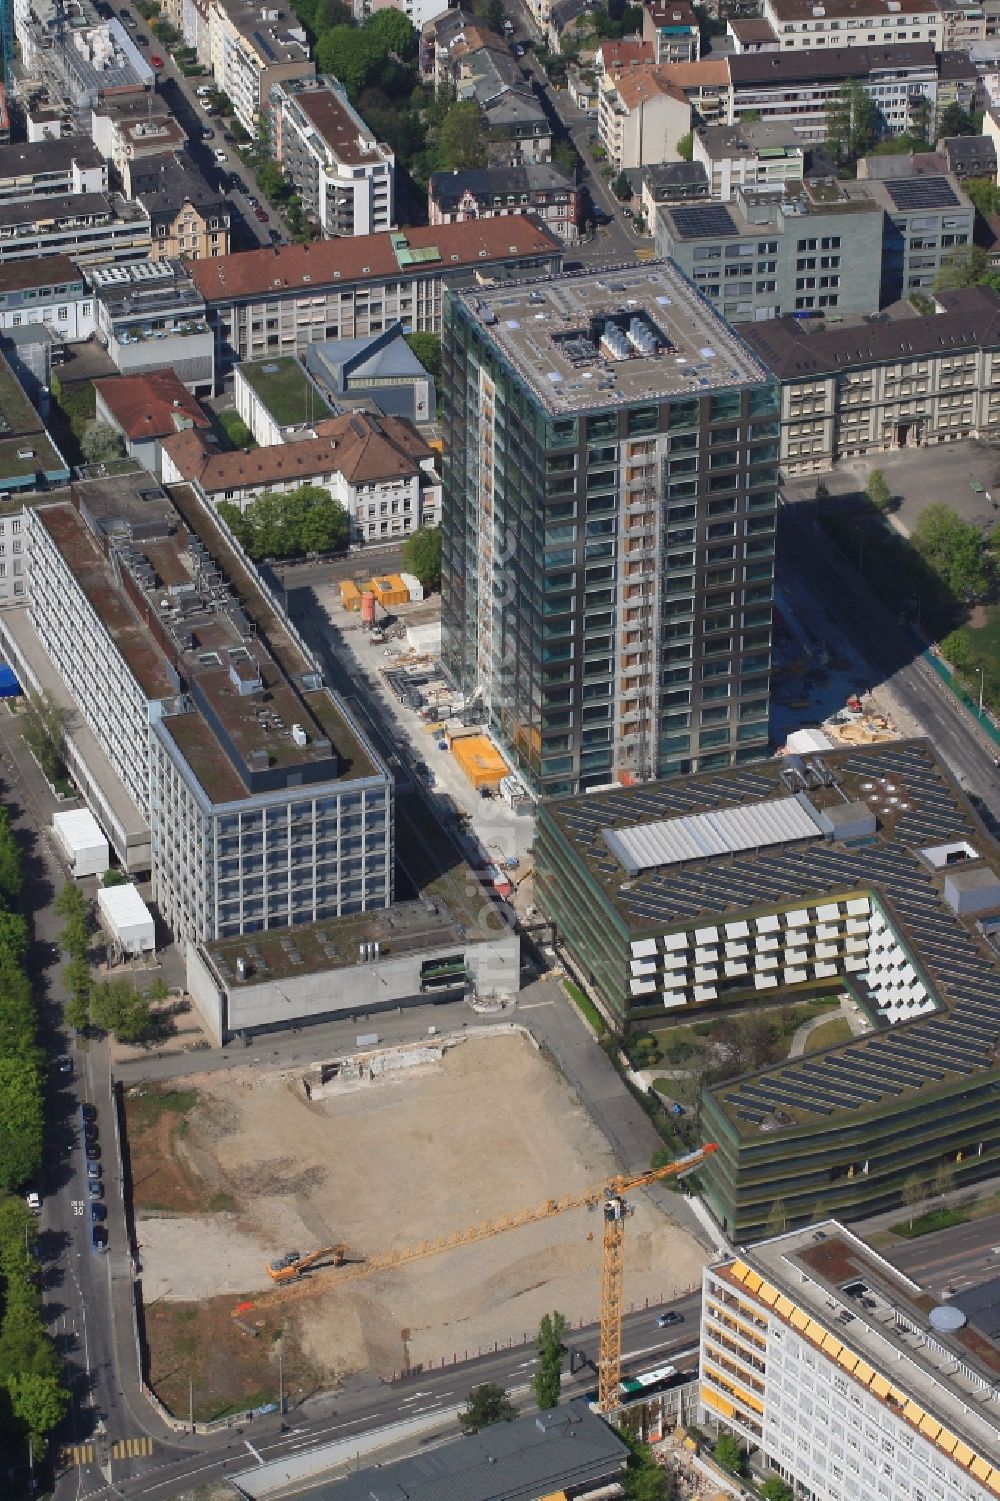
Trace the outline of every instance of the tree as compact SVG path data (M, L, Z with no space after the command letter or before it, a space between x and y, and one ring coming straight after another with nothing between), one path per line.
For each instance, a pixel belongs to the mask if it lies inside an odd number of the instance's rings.
M440 170L457 171L483 167L487 162L487 130L478 106L472 99L452 103L437 133L437 163Z
M737 1475L742 1472L744 1461L744 1454L741 1444L732 1436L723 1432L716 1442L713 1451L715 1458L722 1467Z
M987 219L1000 212L1000 188L992 178L963 178L962 187L981 215Z
M543 1410L554 1408L558 1403L561 1386L562 1367L565 1350L564 1339L568 1326L564 1316L558 1312L542 1316L536 1340L539 1362L532 1381L538 1407Z
M0 959L5 960L16 966L21 965L27 953L30 941L30 935L26 920L18 913L0 911Z
M43 1110L39 1072L34 1056L29 1055L0 1056L0 1190L17 1191L37 1173L42 1161L43 1143Z
M964 521L948 504L940 503L924 509L912 531L912 543L926 563L942 581L955 599L968 604L989 595L995 580L995 560L987 539L976 524Z
M477 1433L480 1429L502 1422L513 1422L518 1414L504 1387L495 1383L484 1383L472 1389L469 1394L466 1408L458 1414L458 1422L466 1434Z
M105 1032L114 1032L120 1042L131 1045L142 1045L149 1041L155 1032L157 1023L147 997L141 994L125 979L116 979L94 985L91 994L91 1020L96 1027Z
M779 1197L774 1200L768 1215L764 1228L765 1236L775 1236L784 1232L787 1224L787 1211L783 1200Z
M985 250L975 245L965 245L957 248L944 257L934 284L934 291L941 291L980 285L985 285L1000 291L1000 273L993 270Z
M932 1188L934 1195L943 1199L955 1189L956 1185L955 1173L953 1167L945 1161L937 1168L932 1181Z
M47 689L39 693L31 693L26 696L21 714L21 730L24 741L49 781L54 782L64 771L69 712Z
M352 100L369 84L375 82L386 60L386 54L377 35L365 28L361 29L348 25L339 25L326 32L319 38L315 50L317 70L323 73L333 72L343 84Z
M388 8L374 12L365 22L364 30L376 39L384 53L393 55L403 62L417 57L418 33L406 16L399 10Z
M121 869L115 868L110 868L104 872L102 879L102 887L107 888L116 887L124 884L128 884L128 877Z
M425 589L436 590L441 586L441 527L422 527L405 538L402 550L402 559L405 570L414 574Z
M90 1022L92 975L86 960L80 957L72 957L63 969L63 977L68 999L64 1008L64 1018L67 1024L80 1035L86 1031Z
M426 371L433 377L436 384L440 381L442 369L441 356L441 336L431 333L418 332L406 335L406 342Z
M347 544L350 528L345 508L322 487L306 484L287 494L266 491L243 512L231 502L221 502L217 510L251 558L256 561L266 557L287 558L301 556L309 552L332 552L342 550Z
M693 158L693 133L689 131L677 140L675 148L679 159L687 162L691 162Z
M903 1203L910 1212L908 1220L909 1225L912 1229L914 1217L913 1211L917 1205L927 1198L928 1194L927 1183L916 1174L908 1176L902 1187L902 1197Z
M794 1501L793 1492L783 1479L777 1476L770 1476L764 1482L759 1493L764 1501Z
M889 510L892 504L892 494L882 469L875 469L870 474L865 489L866 496L873 505L881 512Z
M125 451L123 439L118 430L109 423L95 419L86 424L81 439L81 447L85 460L91 464L106 463L123 456Z
M942 112L937 129L937 135L942 138L949 138L962 135L971 135L976 133L975 125L970 114L957 103L952 103Z
M573 143L567 139L556 141L552 146L551 160L553 165L562 169L573 182L577 182L581 164L581 160Z
M43 1450L48 1435L59 1425L69 1405L69 1395L59 1376L24 1372L10 1376L6 1382L14 1415L23 1425L33 1446Z
M852 80L845 83L827 108L827 148L838 163L852 162L862 155L877 139L878 114L874 102L859 82Z
M17 900L23 884L23 870L20 850L14 835L6 808L0 808L0 902L10 908Z

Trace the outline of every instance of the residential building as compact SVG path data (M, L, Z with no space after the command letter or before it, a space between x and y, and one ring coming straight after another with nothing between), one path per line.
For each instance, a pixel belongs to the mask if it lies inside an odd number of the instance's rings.
M945 173L925 175L913 170L913 159L898 157L873 160L894 163L895 170L880 180L860 180L857 190L883 209L885 217L882 263L882 301L887 305L915 290L931 290L945 261L959 249L972 243L976 212L955 178Z
M593 69L598 78L606 74L617 75L635 68L648 66L657 62L655 42L630 38L618 40L603 40L597 48L593 60Z
M804 178L806 151L793 125L761 121L734 125L699 126L692 136L692 161L703 165L709 180L709 196L723 202L731 202L737 188L780 190L787 185L789 191Z
M974 58L971 54L979 49L974 46L971 50L945 51L938 56L938 78L936 98L935 122L940 122L949 106L955 104L970 115L991 103L995 91L1000 96L1000 72L998 68L995 43L990 47L994 55L991 61Z
M147 95L107 101L92 112L91 127L94 144L105 159L114 167L118 180L127 196L133 196L132 173L139 170L145 161L182 151L188 142L186 132L157 95Z
M66 483L70 476L70 470L43 423L7 358L0 354L0 413L2 417L2 434L0 438L0 497L6 499L27 492L44 491ZM0 540L0 601L6 594L5 580L10 576L15 594L22 592L17 586L21 579L22 563L17 556L8 563L3 560L8 550ZM21 541L13 541L11 551L15 556L21 553Z
M10 328L0 335L0 348L29 401L44 423L48 422L51 408L52 354L59 341L44 323L38 322Z
M96 328L94 300L83 274L66 255L52 255L43 259L10 261L0 266L0 330L7 332L36 323L44 324L63 343L78 343L90 338Z
M295 356L281 356L275 359L242 363L235 368L233 396L236 411L260 447L265 448L294 440L301 436L315 437L315 423L334 415L334 410L300 359Z
M548 5L548 22L544 35L549 47L554 53L571 55L587 45L592 36L592 25L589 14L596 0L540 0L541 5Z
M386 415L402 416L417 425L433 423L436 415L435 382L406 342L401 325L395 324L378 334L355 340L341 340L308 345L304 356L307 372L338 411L358 408Z
M401 11L419 32L440 13L441 0L351 0L351 7L355 20L359 23L378 10L390 6Z
M105 192L109 187L107 165L89 138L69 136L53 140L0 146L0 204L28 198Z
M710 124L727 118L731 88L730 59L726 57L710 57L693 63L664 65L667 79L683 92L703 123Z
M473 22L459 10L437 18L425 37L425 55L428 69L433 69L436 90L452 89L456 99L477 102L489 133L488 152L491 165L512 165L550 160L552 147L552 128L542 105L505 40L478 23Z
M727 36L732 44L732 52L739 53L775 52L781 50L781 43L775 35L769 23L760 16L730 16L727 21Z
M170 434L192 428L210 430L212 421L173 369L165 368L144 374L101 378L94 382L96 418L114 427L123 437L127 454L159 479L161 470L159 441Z
M890 44L918 42L928 43L938 52L947 44L944 39L945 25L941 7L933 0L823 0L818 5L806 0L763 0L762 18L769 24L782 49L805 51L860 45L886 46Z
M876 313L882 304L882 254L885 215L880 205L861 193L859 185L803 183L796 197L739 188L729 204L668 205L658 211L656 226L656 254L671 257L728 320L742 323L794 312Z
M245 252L192 264L192 278L203 296L217 337L220 360L227 363L300 350L312 343L337 338L363 338L400 322L406 332L440 332L443 288L530 273L552 274L562 268L562 247L549 230L529 216L462 224L412 228L405 231Z
M986 12L982 5L961 0L937 0L943 23L941 51L959 51L986 40L989 34Z
M781 466L786 475L828 471L840 460L970 438L993 442L1000 436L1000 297L990 288L977 287L936 294L936 316L925 315L807 333L800 321L785 317L744 330L747 341L781 386Z
M480 1501L486 1494L497 1501L517 1501L530 1496L545 1497L570 1496L585 1501L610 1497L620 1490L628 1452L613 1430L582 1401L576 1400L553 1410L535 1413L485 1429L469 1438L457 1438L435 1447L433 1463L420 1456L364 1467L335 1486L319 1501L369 1501L380 1493L411 1501L437 1501L446 1494L450 1501Z
M547 163L510 167L483 168L431 174L428 186L428 213L430 225L461 223L465 221L532 213L562 241L573 242L579 237L581 224L582 190L561 167Z
M944 138L938 141L937 150L943 158L944 170L951 173L960 181L965 178L997 177L998 160L995 141L987 134Z
M876 105L886 134L901 134L913 124L916 99L926 99L936 109L938 90L938 66L932 43L920 42L884 46L856 45L820 50L738 54L727 59L730 81L727 103L726 124L738 124L748 112L754 119L793 123L803 143L825 140L827 133L826 112L829 102L837 97L845 82L858 82Z
M577 62L570 62L567 71L567 92L571 100L582 113L596 117L598 101L596 76L592 68L580 66Z
M655 52L653 60L658 63L683 63L697 61L700 57L700 29L698 19L691 4L686 0L647 0L643 7L643 40L652 44Z
M54 254L67 257L82 265L141 259L149 255L151 244L149 219L139 206L117 194L94 192L65 197L19 200L0 203L0 264L14 260L43 258Z
M149 218L153 260L197 260L229 254L231 213L228 201L188 161L170 155L163 157L150 157L132 166L132 183L136 200Z
M368 234L393 228L395 159L391 148L377 139L351 105L344 90L332 79L309 79L274 85L271 96L271 128L272 152L301 196L303 210L327 236Z
M252 136L257 136L259 119L270 117L270 91L274 84L315 76L315 65L310 56L306 33L291 12L250 5L244 0L209 0L208 13L211 66L216 86L232 100L239 123Z
M639 172L639 214L647 232L654 232L658 209L667 204L705 200L708 195L708 180L703 166L699 163L680 161L671 163L648 165Z
M996 1320L997 1282L986 1283L978 1300L964 1292L942 1304L931 1290L904 1274L835 1219L816 1227L770 1239L704 1269L699 1359L703 1416L757 1451L763 1467L773 1469L801 1494L822 1501L876 1493L890 1501L932 1496L944 1501L984 1501L1000 1493L1000 1428L995 1397L1000 1360Z
M998 161L998 169L996 175L996 181L1000 186L1000 111L990 107L985 110L983 118L983 134L992 145Z
M623 775L645 778L678 766L723 764L759 756L766 741L778 435L778 390L743 344L668 260L447 298L444 332L443 663L467 700L481 701L489 732L534 793L547 797L596 786ZM744 586L759 605L742 611Z
M97 336L121 374L143 374L169 367L175 371L189 391L210 395L215 389L215 337L207 319L205 300L180 262L150 261L126 265L94 267L86 272L87 285L93 294Z
M680 159L676 144L691 131L692 109L684 92L670 80L668 66L648 65L613 75L605 74L599 83L598 133L610 163L617 171Z
M962 1185L994 1176L1000 1159L1000 1123L996 1111L995 1004L1000 984L1000 955L990 946L981 916L1000 906L1000 852L927 740L915 740L824 751L820 760L757 760L753 766L708 772L541 805L536 840L535 900L555 923L568 961L618 1032L732 1013L733 1008L849 993L870 1024L864 1035L801 1057L789 1058L702 1089L700 1132L720 1148L700 1171L712 1213L734 1243L764 1235L777 1196L788 1227L835 1214L859 1218L898 1206L904 1181L912 1175L929 1179L946 1162Z
M392 897L391 777L341 702L323 685L320 668L217 518L182 485L169 498L147 484L139 493L124 484L25 511L23 532L30 563L27 621L17 628L4 612L4 640L19 662L18 636L28 630L71 696L77 714L95 739L123 797L149 829L153 901L179 941L205 942L387 907Z
M305 484L319 485L341 502L350 519L352 542L367 542L403 536L423 525L436 525L440 520L440 481L434 467L437 455L405 419L355 412L314 420L305 431L284 442L248 452L221 452L213 437L192 427L161 439L163 474L166 483L189 483L201 500L216 506L223 499L245 510L265 492L288 493Z

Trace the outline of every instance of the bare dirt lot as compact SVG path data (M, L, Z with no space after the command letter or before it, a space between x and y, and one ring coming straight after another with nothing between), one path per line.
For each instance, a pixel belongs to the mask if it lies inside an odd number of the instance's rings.
M211 1310L228 1311L239 1297L270 1286L264 1263L273 1255L345 1241L350 1260L413 1244L598 1183L617 1171L610 1150L560 1075L519 1035L477 1036L446 1052L442 1060L364 1084L347 1085L324 1100L307 1100L299 1073L243 1068L179 1080L168 1096L147 1095L129 1103L129 1131L145 1301L173 1328L183 1305L216 1298ZM328 1379L370 1368L382 1374L532 1333L542 1313L557 1307L573 1322L597 1316L601 1225L596 1215L576 1210L392 1272L317 1287L315 1295L248 1313L264 1337L248 1342L260 1359L279 1328L307 1370ZM695 1241L640 1195L628 1231L626 1302L661 1299L696 1282L705 1257ZM189 1341L201 1324L185 1313Z

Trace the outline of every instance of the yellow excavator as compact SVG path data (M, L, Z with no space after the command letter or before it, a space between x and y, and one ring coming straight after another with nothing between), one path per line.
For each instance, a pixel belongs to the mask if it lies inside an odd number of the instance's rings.
M346 1247L343 1243L318 1249L303 1256L297 1251L289 1251L281 1258L267 1265L267 1271L273 1282L282 1283L296 1279L309 1269L323 1260L330 1259L334 1266L343 1266L346 1254Z
M718 1149L716 1143L706 1143L696 1151L662 1166L634 1176L619 1175L604 1183L431 1240L363 1259L340 1271L295 1287L279 1288L240 1303L233 1311L234 1317L300 1296L306 1296L324 1286L336 1287L340 1282L395 1269L490 1238L496 1235L579 1208L601 1211L603 1222L602 1273L598 1374L600 1411L608 1415L619 1407L623 1299L625 1222L634 1209L624 1195L670 1177L682 1178L695 1170ZM292 1252L267 1268L270 1276L278 1283L292 1281L323 1257L333 1256L335 1267L343 1267L345 1246L323 1248L304 1257Z

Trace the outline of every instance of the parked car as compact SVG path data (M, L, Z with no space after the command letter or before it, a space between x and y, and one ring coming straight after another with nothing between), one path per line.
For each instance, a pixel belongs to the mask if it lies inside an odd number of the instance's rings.
M671 1327L684 1323L684 1316L675 1310L668 1310L659 1316L656 1321L657 1327L662 1328Z
M138 34L136 37L137 44L142 47L149 47L149 38L143 34Z
M525 56L525 48L523 44L519 43L514 43L513 48L512 48L514 56L519 58Z
M57 1068L60 1074L68 1076L72 1075L73 1071L73 1064L70 1056L65 1054L57 1056L56 1063Z
M282 239L280 232L273 228L268 231L268 236L269 240L272 245L277 245L281 243Z
M160 69L164 67L164 59L157 54L151 54L150 59L151 66L155 69Z
M87 1170L88 1180L95 1182L99 1182L102 1177L103 1171L100 1162L96 1160L91 1160L87 1162Z
M96 1107L89 1103L82 1103L80 1106L80 1115L82 1120L85 1124L95 1122L97 1118L97 1114Z
M101 1200L104 1196L104 1188L102 1183L97 1179L91 1177L88 1181L88 1193L91 1200Z
M216 148L214 152L214 157L217 163L226 164L228 163L228 155L226 151L220 148Z
M223 135L223 139L226 144L232 146L236 144L235 137L231 131L224 131Z
M200 130L201 139L205 141L214 140L214 130L208 126L202 126Z
M84 1126L84 1138L87 1143L96 1143L99 1139L99 1131L96 1125L89 1123Z
M670 1114L676 1117L684 1116L686 1113L685 1109L680 1103L675 1101L669 1107Z
M25 1201L28 1208L37 1214L41 1212L42 1203L40 1195L37 1191L32 1190L27 1193Z
M90 1219L92 1224L99 1224L105 1222L107 1218L107 1209L103 1204L97 1203L91 1203L90 1208Z
M211 96L213 92L212 87L207 85L199 85L195 91L196 95L200 100Z
M269 214L262 207L258 207L255 211L257 220L262 223L268 223L270 218Z
M101 1226L93 1226L91 1234L92 1251L99 1253L103 1253L107 1251L108 1245L108 1235L106 1230Z
M96 1142L89 1141L85 1143L85 1156L88 1162L96 1162L100 1160L101 1156L101 1150L100 1145Z

